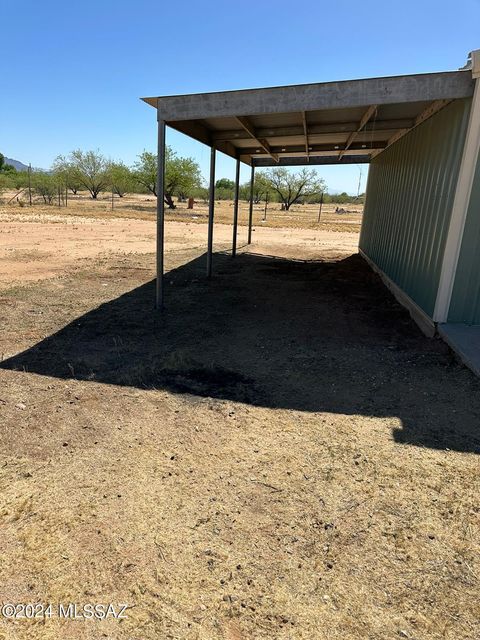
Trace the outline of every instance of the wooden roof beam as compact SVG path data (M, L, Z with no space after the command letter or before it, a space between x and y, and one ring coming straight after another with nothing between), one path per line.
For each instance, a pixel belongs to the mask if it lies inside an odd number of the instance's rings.
M363 130L367 123L376 112L377 108L377 105L371 105L366 111L362 117L356 131L352 132L348 138L344 148L340 152L338 158L340 160L356 138L359 133Z
M308 128L309 137L319 134L343 134L350 133L357 130L358 126L358 121L356 122L347 122L319 124L315 124L309 123ZM290 125L292 126L269 127L257 127L256 132L259 138L302 136L305 132L303 125ZM410 118L402 118L404 119L386 120L377 120L374 128L372 123L367 123L363 131L397 130L396 129L410 128L414 123L414 119ZM239 139L247 139L251 137L243 128L232 130L211 130L211 138L214 142L226 140L233 141Z
M267 140L259 138L254 127L248 118L241 116L236 116L235 118L237 121L256 143L276 162L278 162L278 155L273 153Z
M383 151L426 120L432 116L451 102L451 100L435 100L423 111L415 118L413 125L409 128L405 128L398 131L388 140L385 149L376 150L372 152L371 157L372 159L378 155Z

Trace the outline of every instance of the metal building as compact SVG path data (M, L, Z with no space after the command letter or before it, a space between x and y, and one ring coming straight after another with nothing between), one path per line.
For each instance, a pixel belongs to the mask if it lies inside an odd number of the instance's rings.
M438 330L475 369L471 356L472 345L478 349L480 367L480 49L471 53L465 67L457 71L212 93L144 98L157 112L158 128L157 271L157 307L163 306L164 205L163 190L166 124L210 146L211 156L207 267L207 276L211 277L213 254L215 161L216 151L222 151L237 160L232 255L236 252L239 170L241 161L251 166L252 188L255 167L361 163L370 163L365 208L360 238L360 253L379 274L425 332L431 336ZM252 201L250 207L249 243L251 239Z

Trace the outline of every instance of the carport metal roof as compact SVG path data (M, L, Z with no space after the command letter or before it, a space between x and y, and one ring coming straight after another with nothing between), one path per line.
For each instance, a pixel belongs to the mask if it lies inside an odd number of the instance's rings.
M164 253L165 137L166 125L210 146L209 206L207 252L207 278L212 276L213 238L215 198L215 151L221 151L236 159L236 170L233 224L232 257L236 256L239 197L240 162L251 165L248 244L252 242L254 167L363 163L367 162L453 100L473 96L474 82L468 64L465 69L457 71L377 78L209 93L143 98L157 110L158 130L157 185L157 257L156 308L163 308L164 286Z
M252 166L289 166L311 164L343 164L368 162L387 147L453 100L472 96L474 84L470 70L353 80L244 90L143 98L145 102L157 109L157 118L173 128L228 155Z

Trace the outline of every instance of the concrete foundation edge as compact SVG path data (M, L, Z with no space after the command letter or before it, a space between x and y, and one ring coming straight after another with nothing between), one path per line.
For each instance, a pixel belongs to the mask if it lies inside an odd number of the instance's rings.
M452 338L447 331L445 325L439 324L437 327L439 335L444 341L454 352L460 361L475 374L480 377L480 367L479 362L470 356L468 354L457 341Z

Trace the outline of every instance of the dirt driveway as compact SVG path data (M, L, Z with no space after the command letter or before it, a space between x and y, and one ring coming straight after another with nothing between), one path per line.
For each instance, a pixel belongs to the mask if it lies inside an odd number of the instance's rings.
M44 216L44 221L38 221L38 216L25 214L19 222L11 217L0 221L0 287L61 275L67 270L80 265L88 265L92 259L105 258L114 254L136 255L152 253L155 249L155 221L128 219L91 219L79 216L52 215ZM320 249L327 251L355 251L358 244L358 237L356 233L326 231L312 231L301 229L255 228L254 235L258 250L274 250L283 255L294 255L301 244L305 254L314 255ZM166 251L173 252L188 249L204 250L206 245L206 226L201 224L170 221L166 223ZM215 249L226 249L231 246L232 226L218 223L215 228ZM238 239L239 247L246 242L246 228L240 228Z
M43 230L52 240L48 250L65 262L53 277L20 282L33 261L14 273L19 282L1 291L0 376L0 585L2 601L129 605L126 620L0 619L0 639L224 640L361 639L471 640L480 636L479 613L480 535L480 384L439 341L426 339L363 261L353 253L357 234L322 236L314 231L263 229L247 254L214 256L214 279L205 280L204 226L168 225L166 313L153 314L153 226L129 226L115 238L115 225L87 227L91 222ZM12 250L37 251L38 225L8 233L2 225L2 240L10 237ZM218 249L229 245L231 227L217 229Z

